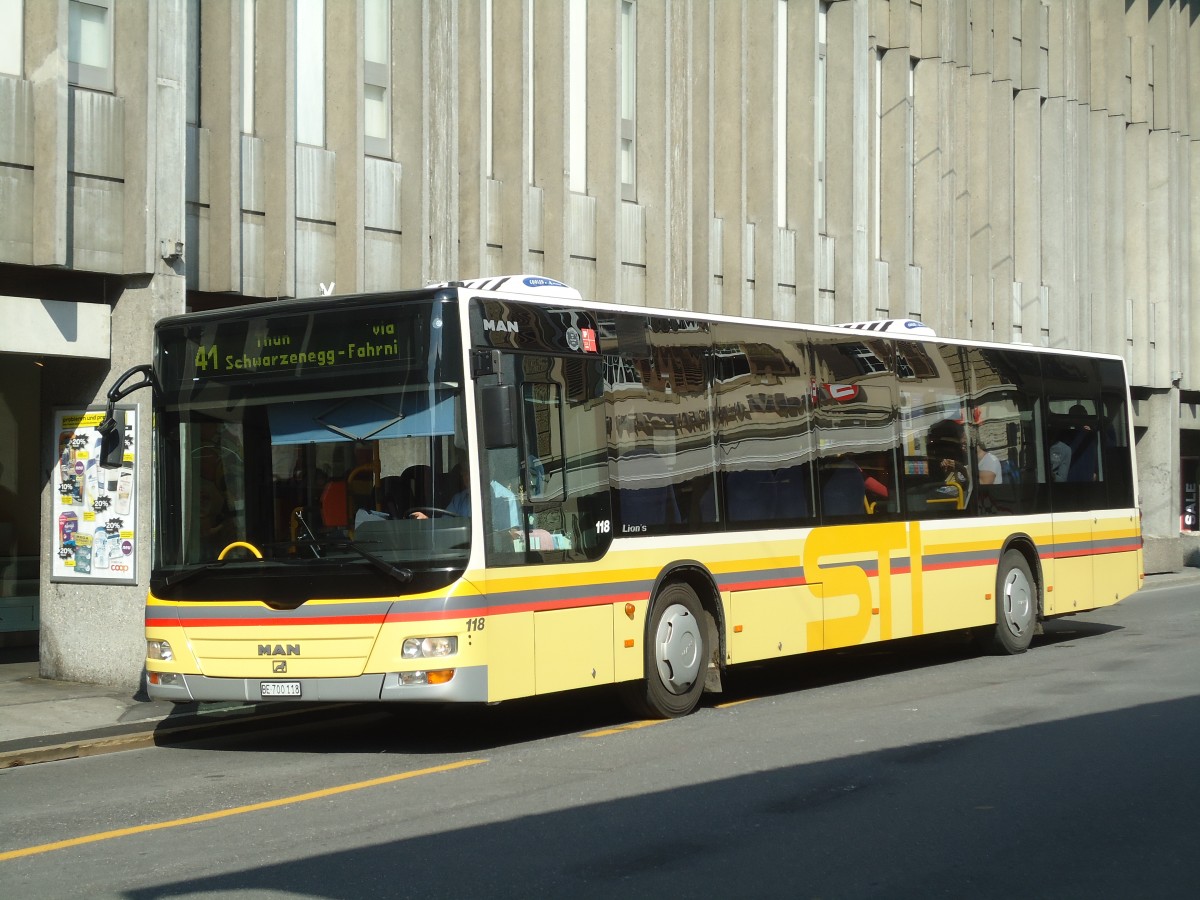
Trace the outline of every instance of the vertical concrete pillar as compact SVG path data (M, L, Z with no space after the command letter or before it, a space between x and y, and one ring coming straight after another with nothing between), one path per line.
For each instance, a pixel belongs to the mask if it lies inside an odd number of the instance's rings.
M787 4L787 91L785 120L780 126L787 129L785 171L785 222L795 241L795 277L796 299L793 318L800 322L815 322L817 318L816 299L818 291L816 268L816 251L819 238L815 205L815 178L809 175L815 171L815 118L817 110L816 85L818 10L808 4Z
M694 108L705 109L704 104L693 102L693 94L698 92L693 50L695 37L693 4L685 0L670 0L665 11L665 36L667 65L665 95L667 114L664 137L663 160L666 183L665 188L664 233L666 268L664 275L664 298L672 309L696 309L702 302L704 294L695 291L699 258L695 244L696 233L693 227L698 192L694 169L695 148L689 139L694 127Z
M870 142L870 93L867 0L848 0L830 5L828 13L827 135L828 147L826 172L827 232L836 245L834 321L853 321L869 317L868 279L871 263L869 238Z
M242 119L241 115L243 34L243 5L239 3L205 5L201 19L201 44L204 56L200 76L201 126L206 137L207 156L194 162L199 166L207 159L207 171L201 174L200 181L206 186L207 210L207 239L202 258L196 259L201 248L186 247L185 253L190 262L199 262L198 286L201 291L241 292L241 237Z
M770 318L774 317L779 280L776 256L777 230L775 161L776 157L776 128L783 125L777 121L776 78L777 17L782 14L777 3L746 4L745 21L745 109L754 111L744 117L745 159L746 224L753 233L752 259L745 260L748 270L753 273L752 299L745 309L757 317Z
M1180 511L1177 507L1180 489L1179 414L1179 392L1177 388L1153 391L1138 404L1139 420L1148 427L1136 447L1143 530L1148 536L1173 537L1178 535Z
M567 144L567 26L566 5L556 0L538 0L533 7L535 38L530 51L533 55L533 88L534 100L530 113L533 117L533 181L542 190L542 272L551 277L564 280L568 278L566 231L569 215Z
M743 298L746 292L746 261L743 257L743 225L746 219L744 183L746 162L744 156L746 115L730 115L728 111L744 109L744 80L745 28L743 3L717 4L713 26L715 34L714 59L714 109L713 126L714 162L713 177L714 215L721 220L723 241L721 260L723 313L737 316L743 312Z
M1130 374L1132 384L1152 384L1150 343L1151 337L1150 317L1151 313L1148 291L1150 258L1148 243L1148 181L1147 154L1149 142L1149 129L1145 123L1132 123L1126 130L1126 152L1124 178L1126 190L1124 229L1126 257L1124 287L1132 340L1132 356Z
M496 194L484 193L485 216L499 225L499 237L501 245L501 270L509 273L527 271L526 255L529 247L529 227L526 201L531 174L526 164L526 120L532 113L525 88L526 54L533 52L526 42L525 3L492 4L492 165L491 177L499 183ZM487 196L499 196L499 209L489 209Z
M1041 158L1041 93L1035 88L1022 90L1016 96L1013 106L1014 156L1013 161L1013 276L1019 307L1014 309L1012 335L1004 337L1039 344L1041 328L1040 287L1041 283L1041 203L1042 195Z
M907 45L887 49L883 54L880 86L876 87L881 96L881 115L878 123L879 183L875 188L879 193L879 237L880 259L888 265L888 316L904 316L910 307L907 296L907 271L911 258L911 245L913 209L911 183L914 155L910 142L910 110L909 89L910 55ZM883 310L878 297L873 306ZM906 18L894 14L892 20Z
M68 153L67 16L66 3L25 4L24 64L28 79L32 82L34 131L33 136L33 264L65 266L68 262Z
M441 65L431 72L428 56L429 16L421 15L418 23L406 15L392 14L391 19L391 80L393 94L392 139L392 158L400 164L401 173L398 214L401 232L399 269L404 284L420 284L434 279L427 266L429 251L428 221L428 180L425 175L429 157L429 130L426 125L431 114L429 107L433 78L448 78ZM427 89L408 91L408 85L427 85Z
M360 3L326 3L326 147L334 153L334 202L336 221L334 244L334 279L339 295L363 291L365 266L364 203L365 141L364 132L363 69L364 48L363 15Z
M263 202L265 214L263 228L263 290L266 297L292 297L295 293L296 204L295 199L295 54L296 26L294 5L290 3L269 4L256 2L256 28L255 120L257 136L263 140Z
M691 28L688 50L691 60L692 75L689 100L690 122L687 129L691 175L691 210L689 226L692 238L692 269L690 283L694 310L719 313L721 304L717 281L721 261L715 242L717 207L715 199L716 117L717 104L715 90L716 65L715 10L710 4L698 4L683 0Z
M587 7L587 44L588 66L587 103L587 191L595 199L596 300L621 300L621 259L618 250L622 195L619 165L620 127L620 69L619 42L621 26L619 4L589 3Z

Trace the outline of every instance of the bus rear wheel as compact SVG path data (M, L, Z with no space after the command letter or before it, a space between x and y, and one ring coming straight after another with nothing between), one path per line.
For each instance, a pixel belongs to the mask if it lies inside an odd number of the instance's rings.
M1025 652L1029 647L1037 626L1038 590L1026 559L1019 551L1010 549L1002 555L997 571L996 594L996 624L987 635L984 647L991 652L1000 655L1011 655Z
M625 690L625 701L637 714L657 718L672 718L687 715L695 709L703 692L708 656L706 620L699 600L692 587L680 582L672 582L664 587L653 601L647 624L644 657L645 677L640 681L629 684Z

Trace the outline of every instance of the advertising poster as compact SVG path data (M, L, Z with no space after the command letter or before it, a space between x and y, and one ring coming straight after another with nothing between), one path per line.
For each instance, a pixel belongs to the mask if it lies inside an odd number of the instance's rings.
M53 556L52 581L127 584L135 583L136 535L136 407L116 407L116 420L124 423L124 449L122 467L109 470L100 466L100 434L97 429L104 417L104 410L56 410L54 437L58 460L54 470L54 501L51 519Z

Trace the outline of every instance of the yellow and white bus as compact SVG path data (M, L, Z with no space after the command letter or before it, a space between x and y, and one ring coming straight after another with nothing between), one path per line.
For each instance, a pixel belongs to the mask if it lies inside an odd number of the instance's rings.
M265 700L489 703L613 682L647 716L684 716L738 664L935 632L971 630L995 652L1022 653L1044 619L1112 604L1140 587L1142 551L1126 377L1120 358L941 339L915 321L814 327L585 302L568 286L534 275L442 284L408 292L277 302L174 317L158 322L151 381L156 395L154 560L146 616L148 693L174 701Z

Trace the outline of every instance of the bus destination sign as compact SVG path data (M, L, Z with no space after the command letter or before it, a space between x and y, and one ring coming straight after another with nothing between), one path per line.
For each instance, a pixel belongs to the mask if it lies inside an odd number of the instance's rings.
M421 310L390 310L385 318L376 310L353 310L280 316L262 316L209 323L198 323L179 328L164 323L159 335L163 367L177 371L184 383L246 378L283 377L406 365L419 358L428 319L428 306Z

